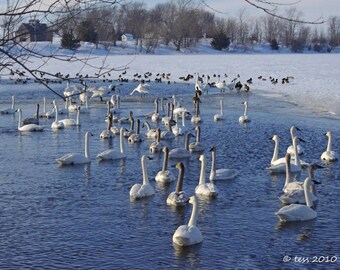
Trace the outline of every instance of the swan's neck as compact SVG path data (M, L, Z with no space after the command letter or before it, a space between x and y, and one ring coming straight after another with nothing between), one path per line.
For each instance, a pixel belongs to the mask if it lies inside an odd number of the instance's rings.
M85 96L85 108L88 109L88 97L86 93Z
M185 127L185 111L183 111L182 114L182 127Z
M196 139L196 143L200 143L201 131L199 126L197 126L197 130L196 135L197 136Z
M161 136L161 132L159 128L157 130L156 142L159 143L160 143Z
M328 139L327 148L327 152L330 152L331 150L332 137L331 133L328 133Z
M201 170L200 174L199 185L205 184L205 178L206 164L206 160L204 156L203 157L203 158L201 162Z
M65 103L65 109L68 109L69 105L69 98L66 98Z
M292 142L292 144L295 136L295 132L294 129L296 129L292 126L290 130L290 131Z
M112 114L109 114L108 119L108 123L107 128L110 132L110 130L112 126Z
M46 99L44 96L43 101L43 111L45 115L47 111L46 103Z
M134 129L134 119L130 119L130 131L131 133Z
M162 96L161 101L161 111L164 112L164 99Z
M213 150L212 153L212 159L211 163L212 161L211 166L211 174L215 174L216 172L215 164L216 154L215 150Z
M19 129L22 125L22 113L21 109L19 111L18 109L19 116L18 123L18 127Z
M111 111L111 102L108 102L108 106L107 115L109 115Z
M180 168L179 171L178 179L176 187L176 190L174 190L178 193L182 191L183 185L184 169L185 168Z
M79 126L80 124L80 108L78 108L77 113L76 125Z
M272 163L278 159L278 154L279 142L276 138L274 141L275 143L274 150L271 162L272 162Z
M247 115L248 106L247 103L243 104L245 105L244 116L248 116Z
M120 109L120 101L121 103L120 95L117 95L117 108Z
M120 151L123 155L124 154L124 150L123 135L123 128L121 128L120 133Z
M196 102L195 112L195 116L198 117L200 113L199 106L199 102Z
M148 132L151 128L150 124L146 121L145 120L144 124L147 128Z
M140 134L140 121L141 120L137 119L136 132L137 136L138 135Z
M220 114L223 115L223 100L221 100L220 103Z
M304 185L304 192L305 196L306 204L308 207L312 207L313 204L312 203L310 199L310 180L308 181L309 180L305 180Z
M37 104L36 107L36 119L40 118L39 117L39 104Z
M189 226L196 226L197 220L198 206L196 198L195 199L193 203L193 207L190 219L188 225Z
M89 133L86 133L85 136L85 158L89 158Z
M158 100L155 100L155 112L156 114L160 112L159 111Z
M147 172L146 161L146 157L143 157L142 160L141 164L142 164L143 181L143 185L145 185L149 184L148 174Z
M296 137L294 137L293 142L294 151L295 157L295 164L296 166L300 166L300 160L297 148L297 141Z
M16 97L12 96L12 110L16 109L15 108L15 98Z
M58 115L59 113L58 106L59 105L55 104L55 122L58 122Z
M286 160L286 175L285 186L287 186L290 182L291 176L290 161L289 159L288 163Z
M189 136L188 134L185 138L185 149L188 150L189 150Z
M163 163L162 172L163 172L167 171L168 167L168 150L165 150L164 154L164 158Z

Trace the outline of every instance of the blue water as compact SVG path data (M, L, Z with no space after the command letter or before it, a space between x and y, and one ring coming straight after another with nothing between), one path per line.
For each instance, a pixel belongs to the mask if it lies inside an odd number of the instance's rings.
M202 97L201 109L202 117L202 142L206 147L207 166L209 171L211 159L209 149L214 144L217 148L217 168L231 168L239 170L239 176L232 180L215 182L221 192L216 199L199 199L198 225L204 238L202 243L192 247L180 249L173 245L172 236L178 226L188 223L191 212L191 206L176 210L166 205L167 195L175 189L176 182L166 186L159 185L153 179L162 166L162 154L150 154L149 149L152 140L146 140L140 144L125 144L128 158L124 161L98 162L96 155L108 148L118 148L119 138L100 140L99 133L106 128L105 122L106 106L97 100L90 103L91 113L81 115L81 126L53 132L50 127L53 120L41 119L41 124L47 128L41 133L18 133L17 128L18 115L0 115L0 172L0 269L268 269L308 269L312 267L323 269L339 269L340 243L339 193L340 167L338 161L315 172L315 177L323 183L317 187L319 200L317 208L318 216L314 221L280 224L275 213L281 206L278 198L284 184L285 175L270 175L265 168L270 164L274 143L270 138L277 133L281 138L279 155L283 156L290 142L289 127L294 124L302 130L299 134L306 142L304 160L320 162L319 157L326 147L327 139L324 133L328 130L333 131L333 149L339 153L340 120L324 117L290 104L258 96L254 93L230 93L221 95L214 92ZM0 108L10 107L10 95L15 94L18 106L22 108L24 117L33 115L35 102L42 104L42 97L46 96L50 104L54 95L37 84L17 85L0 85L1 100ZM130 202L129 191L133 184L142 182L140 158L144 153L153 157L147 164L149 177L157 193L148 199ZM133 110L135 117L145 121L144 115L153 110L152 98L124 98L134 87L130 84L121 86L123 98L121 116ZM89 130L95 135L89 139L92 164L59 168L55 159L69 152L84 152L84 133ZM184 163L185 169L183 190L192 195L199 178L200 163L197 154L193 154L192 158ZM191 94L186 86L177 84L159 87L159 96L175 94L183 99L183 104L192 111ZM241 102L246 99L249 103L249 115L252 121L246 125L239 124L238 117L244 112ZM213 122L213 115L219 111L220 98L224 100L226 121ZM313 256L328 256L336 263L312 263ZM170 149L184 144L182 136L171 142L166 142ZM304 264L294 261L296 256L309 258L310 262ZM296 179L304 180L308 172L304 171ZM282 260L287 254L292 260L286 263ZM62 93L63 85L52 86ZM187 120L187 126L190 130L194 126ZM176 168L170 167L177 177Z

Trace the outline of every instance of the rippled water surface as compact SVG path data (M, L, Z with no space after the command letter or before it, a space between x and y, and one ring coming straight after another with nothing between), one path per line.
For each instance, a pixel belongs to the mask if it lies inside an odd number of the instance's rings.
M191 205L177 210L165 205L167 195L175 189L176 182L166 186L158 185L153 179L162 166L162 154L152 154L148 151L152 140L131 145L124 141L128 157L125 161L98 162L95 155L108 148L119 147L119 137L103 141L98 136L105 127L106 105L92 101L90 114L81 114L81 127L69 128L55 132L50 129L52 120L41 119L41 124L47 128L41 133L18 133L17 128L18 115L0 115L0 169L1 173L0 188L0 269L236 269L255 269L310 268L312 263L306 264L294 262L295 256L308 257L311 261L313 256L337 256L338 262L313 264L313 266L325 269L340 269L339 192L340 169L338 161L314 173L322 183L318 188L319 203L317 207L318 217L314 221L286 224L280 224L275 213L281 206L278 198L284 184L285 175L270 175L266 169L271 159L274 143L270 138L274 133L281 137L279 155L283 156L290 142L289 127L295 123L302 131L298 133L305 141L305 161L318 161L327 144L325 131L332 130L334 151L340 152L339 145L340 126L338 119L329 119L301 109L294 105L258 96L252 92L249 96L234 93L223 95L212 93L201 98L202 142L206 147L207 166L209 170L211 158L209 150L212 145L217 146L217 167L232 168L239 170L239 176L232 180L215 182L221 192L216 199L199 199L198 225L204 238L203 243L192 247L180 249L172 244L172 236L178 226L188 223L191 212ZM20 85L1 86L1 108L9 106L10 96L14 93L25 117L33 115L35 102L42 102L42 96L46 95L50 103L53 96L38 85ZM147 164L149 177L157 193L148 199L130 202L129 191L133 183L142 183L142 175L140 158L144 153L154 157ZM91 165L59 167L55 159L69 152L84 152L84 133L90 130L94 136L90 138ZM151 112L154 107L150 97L143 100L123 98L121 116L127 115L129 110L133 110L135 117L145 121L145 114ZM199 178L200 163L195 153L190 160L185 162L184 190L192 195ZM183 104L192 111L191 95L178 85L162 89L158 94L170 96L174 93L183 99ZM246 99L249 103L249 115L252 120L248 125L238 124L238 117L244 112L241 102ZM226 121L213 122L213 115L219 111L219 101L224 100ZM170 149L184 144L182 136L167 144ZM122 86L122 96L130 92L131 85ZM284 264L283 258L288 254L293 260ZM296 178L303 180L306 176L305 170ZM189 130L194 126L187 120L187 126ZM170 167L177 177L177 169Z

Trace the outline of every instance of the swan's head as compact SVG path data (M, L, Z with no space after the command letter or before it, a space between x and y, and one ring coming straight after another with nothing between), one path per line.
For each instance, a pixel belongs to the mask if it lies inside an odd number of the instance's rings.
M149 156L145 155L144 154L141 158L142 162L145 162L147 160L152 160L153 158Z
M177 169L182 170L184 169L184 164L181 162L177 162L175 166Z
M279 139L278 135L273 135L272 140L276 142L280 141L279 140Z
M169 150L167 146L164 146L162 150L163 153L169 153Z
M327 137L331 136L331 131L327 131L324 135L328 136Z
M197 202L196 196L191 196L189 199L189 203L192 204L198 203Z
M201 161L204 161L205 159L204 153L203 155L202 153L199 157L200 162Z

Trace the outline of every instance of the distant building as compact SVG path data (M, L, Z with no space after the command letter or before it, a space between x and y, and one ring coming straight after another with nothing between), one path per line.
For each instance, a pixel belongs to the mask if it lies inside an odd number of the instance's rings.
M134 36L132 34L126 33L122 35L121 38L121 39L123 42L130 41L134 40Z
M22 23L19 27L15 34L16 36L16 41L19 42L27 42L46 41L52 41L52 30L48 28L47 24L42 24L38 21L40 20L33 19L26 23Z

